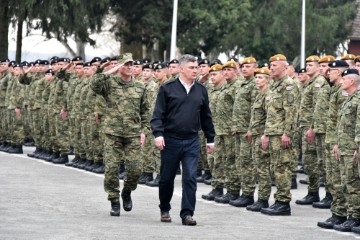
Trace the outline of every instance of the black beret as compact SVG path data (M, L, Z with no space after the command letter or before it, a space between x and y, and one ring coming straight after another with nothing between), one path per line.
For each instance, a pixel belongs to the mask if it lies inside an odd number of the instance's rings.
M55 59L51 61L50 64L51 65L52 65L59 62L58 59Z
M331 68L333 68L343 67L347 68L349 67L348 63L344 60L336 60L332 62L327 65Z
M142 61L137 59L133 61L133 65L142 65Z
M36 59L34 63L36 64L40 64L42 60L41 59L37 59L37 61Z
M302 68L298 70L299 75L301 73L306 73L306 68Z
M144 64L142 68L143 69L147 68L148 69L152 69L153 67L153 65L149 63L145 64Z
M11 67L12 67L17 64L16 61L10 61L8 66Z
M78 63L76 63L75 66L79 66L79 65L83 66L85 64L81 62Z
M21 66L25 67L23 66L29 66L29 63L27 61L23 61L22 63L21 61Z
M59 58L55 61L60 62L67 62L67 59L65 58Z
M144 64L151 63L151 59L147 58L144 58L142 61Z
M101 62L101 58L99 57L94 57L91 61L91 63L97 62Z
M85 67L91 67L92 66L92 62L86 62L82 65Z
M42 60L38 63L41 65L49 65L49 61L45 60Z
M168 64L168 65L173 64L179 64L179 61L176 59L172 59Z
M111 61L109 57L106 57L101 60L101 64Z
M200 59L198 62L199 65L206 64L210 66L210 61L207 59Z
M20 67L21 69L22 65L18 63L16 63L12 65L13 68Z
M34 62L30 62L29 64L30 66L34 66L36 64Z
M1 59L0 62L1 63L7 62L6 63L10 62L11 61L7 58L3 58L5 59Z
M73 58L72 61L83 61L83 58L81 56L77 56Z
M110 58L110 61L118 61L118 56L114 56Z
M154 65L154 70L167 68L167 67L166 63L162 62L160 63L158 63L155 67Z
M50 61L56 60L60 58L57 56L52 56L54 57L50 58Z
M45 74L52 73L50 74L54 75L54 73L52 69L48 69L45 73Z
M346 69L342 74L343 77L347 75L354 74L359 75L359 73L357 69Z

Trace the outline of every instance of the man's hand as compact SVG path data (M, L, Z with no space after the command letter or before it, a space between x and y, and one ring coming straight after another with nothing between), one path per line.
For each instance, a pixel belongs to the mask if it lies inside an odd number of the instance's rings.
M264 134L261 138L262 149L265 150L267 149L269 142L269 137L265 135Z
M309 145L313 144L313 143L315 139L315 134L313 130L311 129L313 128L309 128L308 132L307 130L305 134L305 135L307 139L308 144L311 144Z
M60 114L61 118L64 120L66 120L68 115L68 112L63 109L61 109Z
M354 163L355 164L357 165L358 163L358 152L356 151L355 150L353 155Z
M118 64L120 65L117 65L111 69L103 73L109 75L113 74L117 72L119 68L123 66L123 64Z
M339 160L339 149L337 144L333 147L332 152L335 156L336 160Z
M286 134L283 134L281 138L281 144L283 148L288 148L290 146L291 142L290 136L289 138Z
M140 137L141 148L143 148L146 140L146 135L142 133L141 132Z
M165 146L165 142L163 137L157 137L159 138L155 138L155 144L156 148L160 149L158 150L163 150Z
M100 118L98 113L96 113L95 116L95 122L98 124L100 124Z
M20 108L15 108L15 111L16 117L20 117L21 116L21 112Z
M247 139L250 144L252 141L252 136L250 130L248 130L246 134Z
M206 152L209 154L213 153L215 148L215 145L213 144L207 144L206 147Z

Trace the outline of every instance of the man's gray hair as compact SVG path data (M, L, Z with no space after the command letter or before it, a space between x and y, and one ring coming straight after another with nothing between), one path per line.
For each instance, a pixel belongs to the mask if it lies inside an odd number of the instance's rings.
M186 55L182 55L178 60L180 65L183 65L190 62L195 62L197 61L196 57L193 57L195 56L188 54L184 54Z

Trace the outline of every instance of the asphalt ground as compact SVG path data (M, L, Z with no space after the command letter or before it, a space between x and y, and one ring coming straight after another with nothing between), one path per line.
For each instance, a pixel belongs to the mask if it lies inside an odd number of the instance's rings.
M306 185L298 184L298 190L292 190L293 199L291 203L292 211L292 216L276 217L248 211L244 209L202 200L200 195L211 191L210 187L202 183L198 184L196 211L194 217L198 224L196 227L183 226L179 217L181 198L181 176L176 177L171 213L172 223L161 223L159 210L158 189L139 184L137 190L132 193L133 205L133 210L129 212L121 211L121 217L113 217L109 216L110 204L107 200L107 196L103 189L103 176L81 170L53 164L45 161L30 158L25 155L35 150L33 147L24 147L24 154L14 155L0 152L0 240L33 239L72 239L76 240L85 239L209 239L354 239L360 239L360 235L352 233L343 233L333 230L327 230L317 227L317 222L325 220L331 215L329 210L316 209L309 206L301 206L294 204L295 200L304 197L307 192ZM304 174L298 174L298 180L307 178ZM321 198L325 196L324 188L320 189ZM275 201L271 196L270 205ZM276 190L273 186L272 193Z

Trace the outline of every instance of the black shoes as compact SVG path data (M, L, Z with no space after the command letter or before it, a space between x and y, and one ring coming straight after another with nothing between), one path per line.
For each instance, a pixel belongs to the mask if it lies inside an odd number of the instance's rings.
M126 172L125 166L122 162L122 164L120 164L119 173L119 179L123 180L126 176L127 173Z
M301 205L311 205L315 202L319 202L320 201L319 194L318 192L308 192L308 193L304 198L300 200L296 200L296 202L294 203Z
M296 178L292 178L291 183L291 189L294 189L292 190L297 189L297 182Z
M189 215L184 218L182 218L182 225L190 226L194 226L198 223L192 218L193 217Z
M113 216L120 216L120 202L118 201L111 201L111 208L110 215Z
M220 203L227 204L232 200L234 200L238 198L239 196L239 194L235 194L228 192L226 194L221 196L215 197L215 202Z
M22 145L13 145L11 149L10 147L7 152L13 154L22 154L23 152L23 150Z
M93 172L99 174L103 174L105 171L105 164L102 162L98 163L100 164L99 167L95 168L95 165L92 171Z
M39 148L36 147L35 151L32 153L27 154L28 157L34 158L36 154L38 154L40 152Z
M132 210L132 206L131 191L125 191L123 190L121 194L121 197L123 201L123 209L126 211L130 211Z
M146 183L154 180L152 171L151 173L143 172L143 173L139 179L138 182L138 184L146 184Z
M167 211L163 212L161 212L161 216L160 221L162 222L166 222L170 223L171 222L171 218L169 212Z
M326 192L326 196L319 202L315 202L311 205L315 208L326 209L330 209L331 207L332 199L333 201L332 195L328 192Z
M273 205L267 208L262 208L260 212L264 214L270 215L273 216L287 216L291 215L291 210L289 202L284 202L276 201Z
M339 225L345 222L348 219L345 217L341 217L334 214L329 218L323 222L318 222L317 225L319 227L327 229L333 229L334 225Z
M340 224L334 225L333 228L335 230L343 232L351 232L353 227L354 228L360 226L360 219L357 219L350 216L346 221Z
M266 200L257 199L259 200L251 205L248 205L246 208L247 210L256 212L260 212L262 208L268 208L269 206L268 201Z
M254 203L254 199L253 196L250 196L242 194L241 196L234 200L232 200L228 203L231 205L237 207L247 207L247 206L252 204Z
M202 198L209 201L214 201L216 197L221 197L223 194L223 188L216 188L214 189L210 192L208 194L204 194L203 193Z
M68 155L60 155L59 158L54 159L52 162L55 164L64 164L68 162L69 162Z
M144 184L151 187L158 187L159 185L160 178L160 174L157 174L156 178L151 181L148 181Z
M204 174L200 175L202 176L197 177L196 181L200 183L202 183L206 180L208 180L212 178L212 176L210 170L205 170Z

